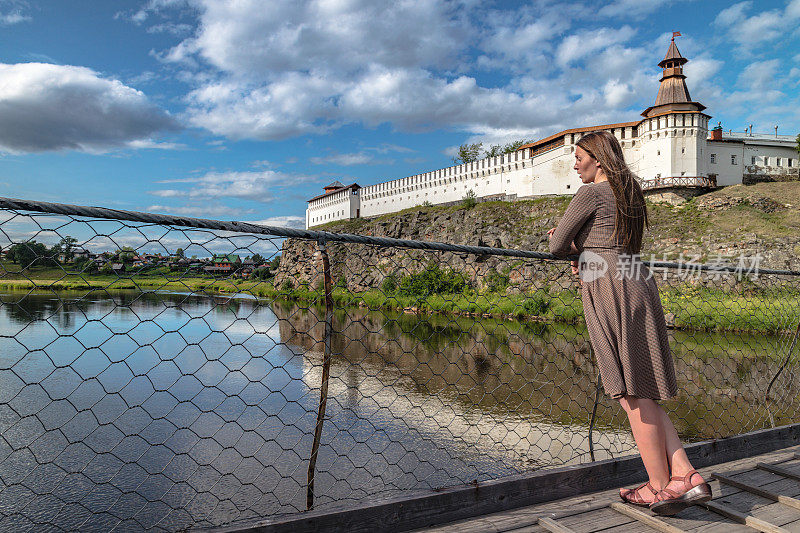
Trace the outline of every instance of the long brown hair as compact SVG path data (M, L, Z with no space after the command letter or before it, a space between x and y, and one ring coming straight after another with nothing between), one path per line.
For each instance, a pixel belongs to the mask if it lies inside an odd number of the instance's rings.
M621 233L624 248L629 253L637 255L640 251L644 227L649 225L646 206L641 188L636 178L625 163L622 149L618 140L609 131L596 131L584 135L576 144L598 162L609 182L616 200L616 212L614 232L612 238Z

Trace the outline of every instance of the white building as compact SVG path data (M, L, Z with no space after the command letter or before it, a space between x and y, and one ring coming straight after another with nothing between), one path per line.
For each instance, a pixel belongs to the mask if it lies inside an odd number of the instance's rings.
M306 228L334 220L370 217L395 212L427 203L440 204L461 201L471 190L479 200L503 199L510 200L547 195L573 194L579 186L573 170L575 145L582 135L591 131L608 130L619 139L627 162L646 190L704 188L754 182L769 176L796 177L799 166L794 137L747 133L723 132L721 125L709 131L710 116L704 113L705 106L691 100L682 67L687 61L679 52L673 38L665 57L659 64L663 70L656 102L642 113L643 119L622 123L569 129L521 147L515 152L363 187L353 184L346 187L337 181L325 188L325 193L308 201Z

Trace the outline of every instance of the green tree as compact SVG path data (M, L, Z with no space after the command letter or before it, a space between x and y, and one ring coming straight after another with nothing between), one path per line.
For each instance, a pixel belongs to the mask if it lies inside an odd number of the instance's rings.
M525 140L518 140L509 143L505 145L502 149L503 153L513 153L517 151L520 147L529 142Z
M483 143L474 143L472 144L463 144L459 147L457 156L453 158L454 164L458 164L474 162L480 158L483 151Z
M499 145L491 145L489 151L488 149L485 153L485 157L495 157L500 155L504 153L502 147Z
M265 260L260 254L256 253L251 256L250 259L254 264L258 265L262 264L266 261Z
M65 236L60 240L58 244L54 245L52 249L53 256L56 257L60 254L64 254L64 262L71 262L74 257L74 252L72 251L77 240L76 238L69 236Z
M181 259L185 257L185 253L183 248L177 248L176 253L177 254L175 254L177 258Z
M29 242L19 243L11 246L8 253L8 257L15 263L19 264L23 268L27 268L31 266L35 263L41 267L45 262L50 263L49 259L52 257L45 244L34 241Z
M75 260L74 267L75 271L83 273L88 273L97 272L98 268L97 263L93 260L86 257L80 257Z
M114 255L115 260L122 263L132 263L134 258L136 254L133 248L129 246L126 246L116 251Z

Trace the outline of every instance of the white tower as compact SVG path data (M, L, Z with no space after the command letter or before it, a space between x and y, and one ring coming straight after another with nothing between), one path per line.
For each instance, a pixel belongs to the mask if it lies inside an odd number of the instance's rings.
M659 91L654 105L646 109L642 114L644 118L638 128L640 148L634 171L643 179L678 177L693 177L708 176L706 148L709 116L702 112L706 106L691 100L682 67L688 60L681 56L674 39L678 32L674 32L673 37L665 57L658 65L663 69Z

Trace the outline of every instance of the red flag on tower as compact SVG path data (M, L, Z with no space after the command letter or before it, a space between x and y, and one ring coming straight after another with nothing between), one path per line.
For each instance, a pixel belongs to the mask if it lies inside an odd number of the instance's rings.
M674 40L675 37L677 37L681 36L681 33L679 32L672 32L672 39Z

